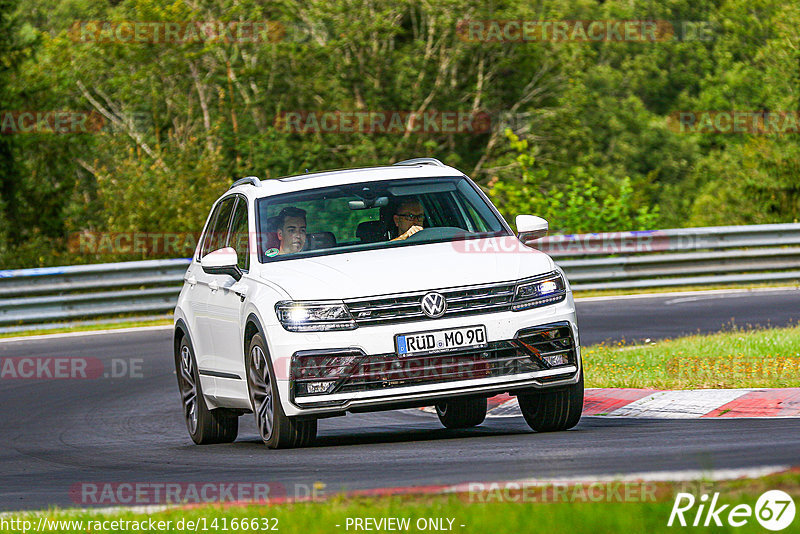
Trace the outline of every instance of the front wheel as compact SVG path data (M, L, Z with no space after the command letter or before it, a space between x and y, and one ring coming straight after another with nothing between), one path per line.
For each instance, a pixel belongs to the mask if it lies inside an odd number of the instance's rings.
M535 391L518 395L519 406L526 421L531 428L538 432L546 432L567 430L577 425L582 413L584 394L584 383L582 369L578 383L566 387L552 390Z
M238 434L238 416L224 409L210 410L206 404L202 390L193 349L187 337L183 336L175 361L184 417L188 432L196 445L234 442Z
M282 408L278 394L277 383L271 363L267 355L266 345L261 335L257 333L250 342L246 360L248 389L252 407L261 438L268 447L274 449L302 447L310 445L316 437L317 427L317 419L303 420L286 416Z
M436 405L436 411L440 421L446 428L453 429L457 429L473 427L481 424L485 419L487 412L487 399L483 397L479 398L459 398L449 399Z

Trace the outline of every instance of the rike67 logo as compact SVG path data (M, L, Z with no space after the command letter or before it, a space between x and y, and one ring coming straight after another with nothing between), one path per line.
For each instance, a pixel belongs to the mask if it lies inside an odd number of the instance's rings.
M754 518L763 527L772 531L782 531L792 524L796 511L794 502L791 496L781 490L771 490L762 494L757 501L754 508L747 504L738 504L734 506L719 503L719 493L714 493L709 502L709 494L703 494L698 500L691 493L678 493L668 521L667 526L721 526L725 524L735 527L744 526Z

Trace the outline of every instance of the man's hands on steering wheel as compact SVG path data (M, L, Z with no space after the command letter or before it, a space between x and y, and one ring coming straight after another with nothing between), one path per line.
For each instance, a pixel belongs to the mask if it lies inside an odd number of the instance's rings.
M396 238L396 240L404 240L418 232L423 230L423 227L419 225L413 225L405 232Z

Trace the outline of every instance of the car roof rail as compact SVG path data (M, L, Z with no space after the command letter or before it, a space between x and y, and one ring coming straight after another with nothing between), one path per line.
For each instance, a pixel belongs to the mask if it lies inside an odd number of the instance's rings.
M392 164L396 166L403 165L433 165L441 167L445 167L445 165L439 160L435 158L426 157L422 158L415 158L402 161Z
M229 190L241 185L252 185L256 187L261 187L261 182L258 177L253 176L249 176L235 181L230 187Z

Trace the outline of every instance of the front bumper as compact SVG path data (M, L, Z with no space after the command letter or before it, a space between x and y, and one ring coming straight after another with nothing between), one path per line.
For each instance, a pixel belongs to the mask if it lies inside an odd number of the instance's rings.
M294 399L300 408L315 408L314 413L335 413L355 410L359 408L389 408L393 405L409 405L422 401L434 401L456 396L490 396L516 390L550 388L574 384L578 382L580 364L557 369L500 377L404 387L372 392L359 392L351 394L336 394L317 397ZM302 413L312 413L304 409ZM320 406L327 403L331 405Z
M453 318L401 324L360 328L354 331L305 334L277 331L268 333L273 361L280 361L285 374L279 377L278 384L282 405L287 416L320 416L340 414L349 411L369 411L419 403L433 404L438 399L466 395L491 395L523 389L560 387L578 382L581 362L579 341L573 300L569 296L564 302L552 306L520 312L503 312L465 318ZM485 324L489 343L496 343L515 339L519 332L530 328L561 323L567 325L572 335L574 355L569 364L553 368L521 368L518 373L499 376L467 374L454 380L421 382L408 385L401 383L376 389L337 391L327 394L296 396L291 368L292 358L301 346L304 351L356 350L364 355L385 356L395 353L394 336L402 333L460 327L476 324Z

